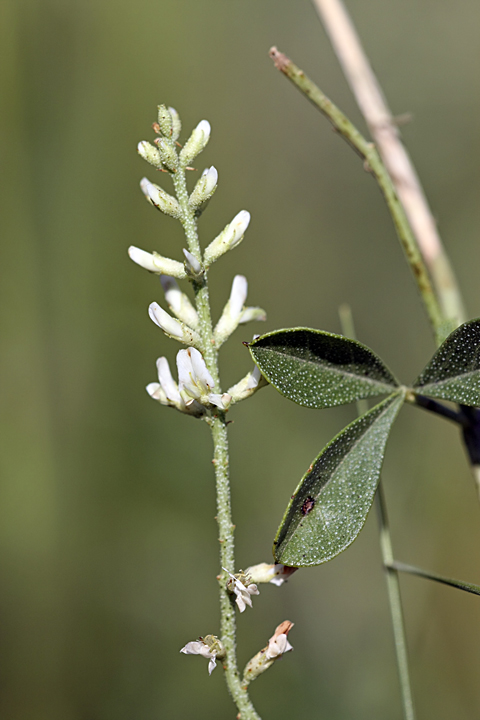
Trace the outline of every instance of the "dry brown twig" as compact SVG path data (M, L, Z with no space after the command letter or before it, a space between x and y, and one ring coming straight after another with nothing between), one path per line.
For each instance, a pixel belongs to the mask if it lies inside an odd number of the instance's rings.
M412 162L401 140L397 124L388 106L382 91L362 46L354 26L341 0L312 0L326 30L350 86L393 183L432 279L444 315L456 326L465 321L462 300L455 276L445 251L426 197Z

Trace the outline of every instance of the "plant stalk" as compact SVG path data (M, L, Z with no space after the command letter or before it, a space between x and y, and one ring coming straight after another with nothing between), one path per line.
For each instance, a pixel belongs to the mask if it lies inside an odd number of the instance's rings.
M375 498L379 528L379 539L383 565L386 573L387 590L394 638L398 675L401 693L402 705L405 720L415 720L415 715L411 688L405 631L398 575L394 565L393 552L383 487L381 478L380 479ZM351 309L348 304L342 304L339 309L340 320L343 334L350 339L356 339L355 329ZM356 402L358 415L364 414L368 409L368 402L364 399Z
M220 559L220 566L231 573L235 573L234 542L234 526L232 521L227 430L227 425L224 412L219 410L207 421L211 429L214 451L213 463L215 473L217 508L217 522L219 531ZM226 683L233 700L238 709L241 720L260 720L246 690L242 685L237 666L236 649L236 626L235 605L227 589L228 575L222 570L218 576L220 600L221 626L221 641L224 645L226 654L223 661ZM209 298L207 270L202 276L193 282L196 308L199 318L199 332L202 344L202 353L207 367L215 383L215 392L221 393L218 364L218 351L215 347ZM201 264L202 256L194 213L189 205L184 166L179 166L172 176L176 193L182 212L181 220L185 233L189 250Z
M382 559L385 571L395 645L397 665L400 684L403 711L405 720L415 720L415 713L410 679L407 647L398 575L397 571L393 565L393 553L382 481L380 480L375 499L379 528L379 536Z
M410 226L430 275L444 315L452 325L452 330L465 321L463 302L456 278L438 232L436 224L421 184L410 157L401 140L398 123L392 115L381 88L368 60L355 27L342 0L312 0L333 46L336 55L354 95L405 211Z
M375 178L383 194L391 215L399 239L416 282L438 345L442 342L454 328L444 315L439 303L422 256L394 186L374 144L367 141L353 124L316 85L312 80L285 55L273 47L269 53L277 68L290 79L297 88L325 115L339 133L364 161L365 167Z

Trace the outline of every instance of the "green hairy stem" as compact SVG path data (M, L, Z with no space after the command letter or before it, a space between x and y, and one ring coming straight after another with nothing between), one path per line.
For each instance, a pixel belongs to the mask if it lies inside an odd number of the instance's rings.
M235 570L234 549L234 526L232 521L227 430L227 425L224 412L218 410L213 417L208 420L211 430L214 449L213 463L215 472L217 507L217 521L219 530L220 562L221 567L233 574ZM218 575L219 585L221 620L221 640L225 648L226 655L223 661L227 686L243 720L261 720L251 702L247 691L242 685L237 666L236 649L236 629L235 606L227 589L228 575L223 571ZM196 309L199 316L199 332L201 339L203 356L207 367L215 382L215 391L221 393L218 365L218 351L215 346L209 297L207 270L200 279L193 281ZM201 262L202 257L194 212L189 205L184 166L179 166L173 176L174 185L178 201L182 211L181 220L185 233L189 251Z

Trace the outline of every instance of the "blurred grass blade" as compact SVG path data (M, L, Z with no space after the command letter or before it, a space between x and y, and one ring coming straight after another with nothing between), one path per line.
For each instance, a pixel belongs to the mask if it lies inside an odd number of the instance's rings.
M462 581L443 577L434 573L425 571L417 567L395 561L388 565L388 567L398 571L416 575L428 579L457 588L470 593L480 595L480 586Z
M286 397L301 405L312 408L324 408L348 403L365 398L392 392L400 384L380 358L368 348L360 343L342 336L306 328L293 328L276 331L261 336L248 345L253 359L263 374L274 387Z
M463 324L450 334L437 351L431 360L414 383L413 388L424 395L442 399L470 406L480 406L480 318Z
M288 506L274 542L274 554L276 562L291 566L311 566L327 562L344 550L355 540L363 526L373 501L379 478L387 440L393 423L404 400L404 392L397 391L349 425L328 444L312 464L297 488Z

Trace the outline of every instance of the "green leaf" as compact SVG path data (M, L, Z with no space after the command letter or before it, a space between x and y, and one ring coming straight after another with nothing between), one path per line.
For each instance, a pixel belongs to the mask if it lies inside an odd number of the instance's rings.
M250 344L249 348L254 361L262 373L273 386L286 397L301 405L312 408L323 408L349 403L356 400L392 392L400 384L379 357L359 342L338 335L306 328L294 328L272 332L259 337Z
M328 444L313 463L297 488L288 506L274 542L274 555L276 562L296 567L317 565L328 561L348 547L356 538L363 526L373 501L379 478L387 439L393 423L404 400L404 391L397 391L349 425Z
M480 406L480 318L463 324L448 336L413 385L414 389L421 394L470 406Z

